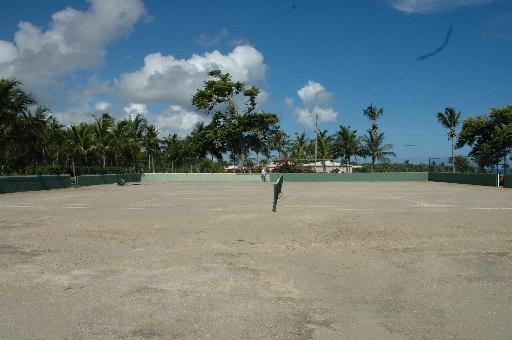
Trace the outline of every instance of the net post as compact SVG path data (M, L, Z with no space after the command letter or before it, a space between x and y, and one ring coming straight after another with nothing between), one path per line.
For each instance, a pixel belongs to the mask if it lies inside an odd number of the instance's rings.
M271 211L276 212L277 202L281 193L283 180L283 176L282 174L278 180L277 180L276 184L273 184L274 191L273 210Z
M274 197L273 204L273 210L271 211L276 212L277 200L277 184L273 184Z

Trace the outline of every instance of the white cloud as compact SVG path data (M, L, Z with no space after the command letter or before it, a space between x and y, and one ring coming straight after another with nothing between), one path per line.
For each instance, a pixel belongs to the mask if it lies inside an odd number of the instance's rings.
M338 114L331 108L323 108L316 106L312 110L308 109L298 108L298 107L294 109L294 114L297 118L297 122L302 125L310 129L314 129L316 125L316 117L318 114L318 123L331 122L335 122L337 118Z
M14 44L10 42L6 41L0 40L0 65L5 64L7 65L13 62L18 56L18 50Z
M15 76L37 93L37 87L50 83L57 77L70 74L78 70L90 69L104 65L107 45L113 41L130 33L134 29L134 24L147 14L142 0L88 0L91 4L89 9L84 12L73 9L69 7L52 15L52 19L46 32L28 22L21 21L18 25L19 30L14 34L14 43L0 40L0 77Z
M312 112L313 116L318 115L319 123L328 122L335 122L338 115L337 111L336 113L332 108L322 108L318 106L314 108Z
M318 106L323 107L327 106L332 99L333 95L329 92L327 92L323 86L313 81L309 80L307 85L301 89L297 91L298 95L302 99L303 103L306 107L311 107Z
M294 112L298 123L310 129L314 128L316 124L315 120L318 114L318 123L329 122L335 122L337 118L338 113L328 106L333 97L332 93L327 91L322 85L313 81L309 80L307 85L296 92L303 102L304 108L295 107ZM286 105L293 105L293 100L290 98L286 98Z
M391 6L401 11L409 14L414 13L420 13L425 14L447 10L459 7L468 6L472 6L477 5L484 4L496 1L497 0L388 0Z
M291 98L286 97L285 100L285 107L288 108L292 108L294 105L294 100Z
M321 85L313 81L309 80L307 85L305 86L301 89L297 91L298 94L301 99L305 105L309 105L313 103L314 101L315 96L319 91L323 91L326 89Z
M148 122L156 126L160 131L160 138L164 138L170 134L176 134L182 138L192 131L197 122L203 122L208 123L208 119L203 115L193 112L187 110L178 105L173 105L158 114L151 114L147 115Z
M137 103L130 103L129 107L125 107L124 110L130 115L135 115L140 114L144 115L148 113L147 107L145 104Z
M313 129L315 128L315 117L314 117L312 112L308 109L302 109L298 107L294 109L294 114L297 118L297 122L302 125L308 128Z
M198 88L202 88L207 77L206 73L217 68L224 73L229 73L234 81L240 81L248 83L254 83L265 78L265 72L267 67L263 62L263 55L253 47L246 45L236 47L230 54L222 55L218 50L201 56L194 54L189 60L175 59L172 55L163 56L159 53L147 55L144 59L144 65L140 70L130 73L122 74L118 82L120 91L126 100L137 102L160 102L190 107L192 97Z
M257 97L256 96L256 101L258 105L264 104L264 103L268 102L269 98L269 93L265 91L260 89L260 91Z
M106 109L110 104L108 102L104 102L103 101L96 103L94 106L94 108L98 111L102 111L106 110Z
M143 67L131 73L122 74L115 82L115 87L107 80L102 80L98 75L86 76L80 71L93 69L104 65L108 44L132 32L137 22L148 17L142 0L87 0L91 6L85 11L78 11L69 7L52 15L48 28L38 27L29 22L20 21L13 42L0 40L0 77L15 77L21 80L29 91L34 93L41 103L51 106L54 115L63 124L94 121L94 116L107 112L117 121L138 113L142 114L161 131L161 137L173 132L183 137L191 131L197 122L209 121L209 117L195 111L191 104L192 95L204 85L208 71L215 69L230 73L234 81L241 81L251 85L264 80L267 67L260 52L248 45L234 47L227 55L216 51L200 55L193 54L189 59L175 59L172 55L163 56L159 53L146 55ZM266 102L269 96L267 92L261 91L257 99L258 104ZM163 111L159 105L156 110L152 103L169 104ZM225 39L228 31L222 31L217 38Z

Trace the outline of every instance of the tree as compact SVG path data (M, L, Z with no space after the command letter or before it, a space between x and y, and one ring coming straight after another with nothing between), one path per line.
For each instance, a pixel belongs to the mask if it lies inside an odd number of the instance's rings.
M267 131L270 126L278 122L277 116L269 113L256 114L256 98L259 93L259 89L255 86L247 89L245 84L241 82L233 82L229 73L224 74L219 70L213 70L207 74L213 78L204 82L204 88L198 90L192 99L192 104L195 105L197 110L206 110L207 114L213 113L212 121L219 130L219 135L224 136L232 145L237 147L239 158L238 167L242 168L245 162L247 151L247 140L250 135L260 133L263 126ZM239 96L245 97L246 101L242 104L243 106L237 104Z
M295 132L295 138L296 139L291 142L290 150L291 154L290 156L295 159L297 159L301 162L302 162L307 158L311 148L311 142L306 136L305 132L303 132L299 134Z
M384 133L379 134L368 129L368 135L363 137L363 142L361 151L363 157L370 157L372 161L371 166L371 172L374 173L374 165L376 160L381 161L388 162L390 161L389 157L391 156L395 157L396 156L394 152L387 150L392 150L393 146L390 144L384 144Z
M43 158L47 157L46 164L48 164L48 160L51 160L52 165L59 164L64 159L65 153L65 132L64 125L59 122L55 117L51 116L49 118L49 124L45 130L45 134L43 140Z
M221 160L223 158L222 153L225 152L225 148L222 142L224 138L219 134L219 130L212 124L206 125L202 122L198 122L193 130L190 135L191 142L195 149L193 153L197 154L197 156L204 159L207 155L211 155L211 172L212 174L215 170L213 157L217 158L217 160Z
M52 116L48 117L45 115L50 110L43 106L38 106L33 114L31 111L25 112L20 116L15 124L16 129L18 133L16 139L20 144L26 148L26 152L30 156L31 162L31 174L35 176L35 172L38 155L43 154L44 146L44 141L47 134L46 130L48 129L53 118Z
M106 157L107 153L110 149L111 145L110 141L112 137L111 129L114 124L113 118L107 113L103 113L99 118L94 116L96 122L91 125L92 138L91 143L91 151L97 154L100 159L101 175L105 174L104 173L104 169L106 161Z
M153 125L147 125L146 131L144 137L144 146L148 155L148 171L152 168L153 174L155 171L154 160L155 156L159 154L161 150L160 149L160 141L158 138L159 130Z
M373 133L377 133L378 129L377 120L382 114L383 116L383 108L378 108L372 105L372 102L369 107L367 109L363 110L363 115L370 119L372 121L372 125L370 129Z
M270 149L274 150L278 152L278 158L280 159L287 156L287 151L290 145L290 143L289 136L283 131L278 128L277 127L272 133L270 137Z
M32 94L27 93L20 88L22 84L21 82L13 78L2 78L0 81L0 151L6 150L9 141L13 126L21 115L28 112L31 105L38 104Z
M326 160L334 158L333 157L333 143L334 137L331 135L327 135L328 131L327 130L323 130L318 133L318 147L317 152L318 150L318 155L322 161L323 169L324 174L326 171ZM316 163L315 166L316 168Z
M68 131L69 136L68 134L70 152L73 158L78 156L79 166L79 173L81 173L81 169L83 161L88 154L91 150L92 139L91 136L91 128L89 124L83 122L77 125L73 124L72 123ZM74 169L74 164L73 167L73 175L76 176Z
M141 150L145 145L145 135L147 130L148 124L147 119L140 114L133 117L131 115L128 119L126 125L126 132L124 135L124 144L134 164L135 169L135 173L139 173L139 166L138 161Z
M164 152L163 150L163 154L165 159L169 160L171 167L171 171L174 172L175 170L174 163L180 161L183 156L183 140L180 139L177 134L169 135L162 141Z
M452 147L452 160L454 160L453 165L453 172L457 171L456 170L456 162L455 164L456 159L454 156L454 139L456 136L455 128L459 125L461 113L456 113L455 109L450 107L446 107L444 112L437 112L437 119L445 128L449 129L448 137L451 141Z
M109 141L109 146L110 152L114 155L116 167L117 172L120 173L119 166L119 159L123 154L127 148L126 145L125 136L128 130L128 120L122 120L113 124L111 127L111 133Z
M512 105L501 108L492 108L490 114L467 118L463 121L456 145L456 149L469 145L472 149L469 154L476 162L480 168L495 166L512 151Z
M334 153L338 155L343 157L346 161L346 172L349 173L349 168L350 160L352 156L359 156L361 153L361 138L356 135L357 130L351 130L349 126L340 125L340 130L335 133L334 147Z

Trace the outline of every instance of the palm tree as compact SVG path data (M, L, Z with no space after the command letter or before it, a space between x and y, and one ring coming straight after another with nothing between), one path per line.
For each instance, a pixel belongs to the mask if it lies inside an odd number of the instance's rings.
M346 172L349 173L349 168L350 160L352 156L357 156L361 154L361 138L356 135L357 130L350 130L350 126L341 125L340 130L336 132L335 136L334 147L335 153L341 156L343 156L346 161Z
M109 149L112 153L114 155L116 167L116 172L118 173L120 172L119 167L119 159L123 154L126 149L126 142L125 135L127 134L128 126L128 120L122 120L112 125L111 129L111 133L109 141Z
M100 118L95 117L95 123L91 125L92 133L92 140L91 151L95 152L100 158L101 168L101 175L105 174L104 173L104 169L106 161L106 155L110 148L110 139L112 138L111 129L114 124L113 118L107 113L103 113Z
M13 78L2 78L0 81L0 150L5 150L10 139L8 134L12 129L13 126L20 115L28 112L31 105L38 104L32 94L24 92L20 87L23 83Z
M160 141L158 138L159 130L153 125L148 125L144 137L144 145L146 150L148 154L148 167L150 170L152 165L153 174L155 172L154 159L155 155L160 154Z
M454 108L447 107L444 112L437 112L437 119L445 128L449 129L448 137L451 141L452 147L452 156L453 172L457 171L455 170L454 144L454 138L456 135L455 129L458 124L459 126L461 113L456 113Z
M372 173L374 172L374 168L375 160L389 162L389 156L395 157L396 156L394 152L387 150L392 150L393 146L390 144L384 144L384 133L379 134L372 131L368 129L368 136L363 137L362 153L363 157L371 157L372 161Z
M169 160L171 164L171 172L174 172L174 162L179 160L182 156L183 145L183 141L179 138L177 134L169 135L162 141L164 151L163 151L165 159Z
M367 109L363 110L363 115L367 117L372 121L372 125L370 129L372 132L376 133L378 130L377 120L382 114L383 116L383 108L378 108L372 105L372 102L369 107Z
M280 159L282 155L286 156L287 151L290 144L289 136L283 131L279 129L275 129L277 130L274 130L270 137L270 141L271 149L277 151L278 153L278 158Z
M75 156L78 157L79 163L79 173L81 173L81 169L83 161L88 154L91 150L92 139L91 136L91 126L88 124L83 122L76 125L72 123L68 131L69 131L70 148L70 152L74 160L74 155ZM74 176L76 175L74 169L74 161L73 162L73 170Z
M295 140L291 142L290 153L291 151L291 157L298 159L300 161L304 161L306 158L310 150L311 146L311 142L306 136L305 132L303 132L299 134L295 132Z
M139 173L138 161L138 157L141 151L144 146L144 137L146 133L148 124L147 119L140 114L138 114L134 117L130 116L127 121L127 128L125 137L126 147L131 156L135 166L135 173Z
M46 158L46 164L48 164L48 160L52 160L52 165L61 164L61 160L65 154L63 151L65 143L65 134L64 125L59 122L55 117L51 116L49 118L49 123L45 131L45 135L43 139L43 158Z
M35 176L35 171L38 155L43 153L44 147L44 140L49 126L53 118L52 116L48 117L45 115L50 110L43 106L38 106L33 114L29 111L22 114L15 125L18 134L17 138L21 144L27 148L27 151L31 158L31 174Z
M326 160L328 159L332 159L333 157L333 141L334 139L332 135L327 135L328 131L324 130L324 131L319 131L317 141L318 139L318 147L317 149L318 155L322 161L323 169L324 174L326 171ZM315 163L315 167L316 169L316 165Z

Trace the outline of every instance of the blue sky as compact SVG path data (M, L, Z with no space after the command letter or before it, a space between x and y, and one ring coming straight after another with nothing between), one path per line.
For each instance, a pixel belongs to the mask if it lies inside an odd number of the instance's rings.
M41 1L31 0L1 1L0 5L0 77L16 77L65 124L94 120L92 114L108 112L118 120L134 113L143 113L161 132L161 138L172 132L184 137L197 121L208 121L208 117L194 109L190 103L191 96L201 87L209 70L218 69L231 74L234 79L257 85L261 91L258 109L278 114L282 128L293 138L295 133L305 131L309 137L314 138L314 115L319 113L319 128L333 133L342 125L348 125L362 134L371 126L361 112L371 104L385 109L378 125L397 155L396 161L427 162L429 157L447 157L452 154L447 132L436 120L436 113L452 106L465 118L488 113L491 107L501 107L512 104L512 0L380 0L350 1L263 0L259 1L63 0ZM443 44L450 27L454 27L446 47L434 56L418 61L419 57L434 51ZM463 149L455 153L466 154L469 150Z

